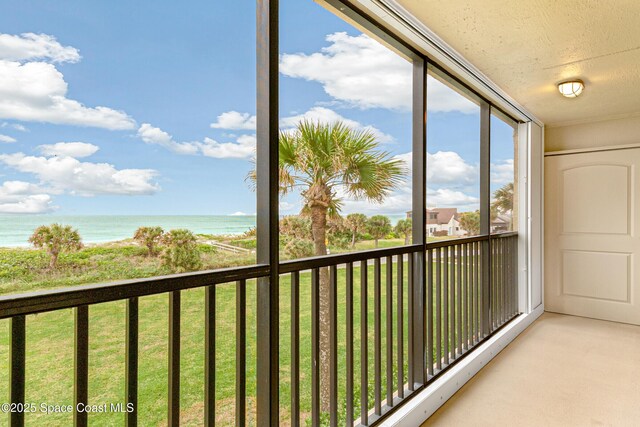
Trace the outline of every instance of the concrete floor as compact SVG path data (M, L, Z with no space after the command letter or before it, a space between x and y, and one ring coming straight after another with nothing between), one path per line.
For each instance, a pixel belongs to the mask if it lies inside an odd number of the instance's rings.
M636 326L557 314L545 313L439 409L423 426L640 426L640 326Z

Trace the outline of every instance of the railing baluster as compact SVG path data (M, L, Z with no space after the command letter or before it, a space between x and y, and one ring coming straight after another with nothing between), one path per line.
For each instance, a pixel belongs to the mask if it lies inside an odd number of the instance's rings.
M449 289L448 291L449 283L449 247L443 247L443 272L442 276L443 282L443 295L442 299L443 313L443 346L444 364L449 365Z
M497 285L496 292L496 328L502 325L501 316L501 311L502 307L501 300L501 274L502 270L501 265L502 261L500 249L500 240L499 237L496 241L496 287Z
M26 346L25 342L26 336L26 320L24 315L12 317L10 326L11 330L10 351L10 403L13 405L21 405L25 403L25 355ZM11 426L24 426L24 411L11 411L9 421Z
M75 373L74 396L74 408L78 408L78 404L87 405L88 401L88 363L89 327L88 308L86 304L75 308L74 355L74 367ZM87 426L87 412L74 410L74 427L80 427Z
M320 425L320 352L319 346L320 330L319 313L320 309L319 270L316 268L312 270L312 328L312 391L311 395L312 407L312 426L316 427Z
M397 392L400 399L404 398L404 348L403 341L404 337L403 324L403 307L404 267L404 255L397 255L397 318L396 316L397 324Z
M337 266L333 264L330 268L329 294L330 340L330 376L329 380L330 392L330 426L337 427L338 421L338 372L337 326Z
M204 417L206 426L211 427L215 426L215 356L216 348L215 344L216 328L215 324L216 314L216 285L210 285L205 288L205 410Z
M407 306L408 330L408 391L414 391L415 377L413 370L413 347L414 325L412 320L413 318L413 296L414 266L414 259L415 253L413 253L408 255L408 290L407 294L408 302Z
M361 424L365 426L368 425L368 303L368 283L367 276L368 262L365 260L360 262L361 288L361 317L360 321L361 327L361 350L360 358L361 380L361 416Z
M180 291L174 291L169 294L169 346L168 369L168 425L174 427L178 427L180 423L180 309L181 295Z
M470 298L469 293L469 265L468 244L464 243L462 245L462 261L464 274L463 278L464 294L464 304L463 313L465 321L463 327L463 343L465 350L469 350L470 332L469 301Z
M354 314L353 310L354 306L353 289L353 263L347 263L346 268L346 354L346 424L352 427L354 420L353 400L354 396L354 373L353 369L354 361L354 352L353 347L354 333L353 324Z
M480 272L482 263L481 260L481 242L475 242L475 251L476 253L475 258L474 281L475 288L476 294L476 327L477 325L476 334L476 340L479 342L481 339L481 334L482 328L481 324L482 299L482 290L480 282L481 272Z
M498 323L498 327L504 323L504 317L503 313L504 303L503 304L504 294L503 290L504 286L504 263L502 247L503 239L499 238L497 241L498 259L498 303L497 301L499 312Z
M450 288L449 293L450 299L449 303L450 319L450 347L451 359L452 361L456 359L457 348L456 339L456 302L457 298L456 293L456 250L455 245L447 247L450 251L450 277L449 284Z
M512 284L511 287L511 317L515 316L517 311L515 302L517 299L517 285L518 281L517 274L517 263L513 261L517 261L517 252L515 244L518 240L512 237L510 240L510 255L511 277Z
M472 303L471 274L471 251L469 243L465 243L464 246L465 265L464 272L465 296L465 310L466 321L465 325L466 329L466 338L465 342L467 351L473 347L472 340L472 320L471 313Z
M511 318L511 289L512 285L511 274L511 265L510 238L505 238L505 278L506 276L505 285L505 319L508 320Z
M475 312L474 307L475 301L475 295L473 282L474 260L474 247L473 243L467 243L467 270L466 274L467 280L468 304L468 345L471 349L475 344Z
M497 298L497 285L496 281L498 260L496 250L496 242L495 238L490 240L491 248L491 292L491 326L490 333L496 328Z
M508 251L509 238L503 238L503 247L504 269L503 293L504 295L503 310L504 316L503 323L507 321L509 318L508 308L509 304L508 289L510 285L510 279L509 275L510 269L510 260L508 256L509 252Z
M500 325L504 324L506 316L505 315L505 305L506 273L507 271L506 266L506 262L504 248L504 239L501 238L500 241L500 302Z
M427 325L426 329L427 339L427 353L426 357L427 365L427 375L432 377L434 373L433 368L433 361L434 357L433 353L434 345L434 321L433 316L434 312L433 307L433 249L427 249L427 264L425 269L425 273L427 276L427 302L426 313Z
M392 408L393 404L393 322L393 260L390 256L386 258L386 369L387 377L386 381L387 395L387 405Z
M236 426L243 427L246 423L246 280L241 280L236 282L236 397Z
M462 342L463 344L462 337L463 324L462 309L462 298L463 300L462 291L462 271L463 267L462 262L462 246L458 244L455 248L457 256L456 255L457 269L457 281L456 302L457 310L456 308L457 316L457 341L456 339L458 354L461 355L463 351Z
M441 322L441 307L442 303L441 298L441 287L442 283L441 278L441 274L442 270L441 265L442 261L441 252L441 248L437 248L436 250L435 287L435 336L436 366L437 370L441 370L442 368ZM432 269L430 274L434 274Z
M475 281L476 259L477 259L476 246L475 242L470 243L470 258L469 262L470 270L470 277L471 299L471 331L472 337L471 342L474 346L477 342L477 321L476 317L477 311L477 303L478 299L476 286Z
M139 308L138 297L127 299L126 310L126 315L127 321L126 325L125 362L126 366L125 377L125 388L126 403L132 405L132 410L125 415L125 425L128 427L133 427L137 426L138 397L138 342Z
M300 362L299 341L300 331L299 272L291 272L291 343L292 347L291 362L291 423L292 427L299 427L300 423L300 387L299 383L300 375Z
M375 415L381 415L381 276L381 267L379 258L375 258L374 263L374 383Z
M509 245L510 275L511 282L510 291L510 318L516 315L515 303L514 304L517 286L517 277L516 275L517 267L514 261L517 257L516 255L517 253L514 249L514 242L515 240L512 236L509 240Z
M473 275L474 263L473 244L469 243L467 246L467 274L468 304L469 304L468 311L468 317L469 315L468 324L468 342L469 348L473 347L475 343L475 339L474 332L475 328L474 323L474 311L475 313L474 306L475 300L473 284Z

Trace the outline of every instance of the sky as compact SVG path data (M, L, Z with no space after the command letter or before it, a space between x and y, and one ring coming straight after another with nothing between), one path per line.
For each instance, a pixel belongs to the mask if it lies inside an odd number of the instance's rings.
M245 179L255 155L255 1L241 0L230 2L195 1L187 3L113 0L108 2L26 0L4 4L0 22L0 214L29 214L50 213L74 215L191 215L256 213L255 194ZM310 0L282 0L281 7L280 48L280 128L291 129L302 119L327 122L340 120L354 129L367 129L375 134L382 150L405 161L411 159L411 64ZM462 211L477 208L479 193L479 107L434 79L428 79L428 205L434 207L456 206ZM492 189L513 179L513 129L496 119L492 123ZM391 193L380 206L344 197L344 212L401 213L411 208L410 176L405 183ZM291 194L281 200L281 214L296 214L301 208L300 195Z

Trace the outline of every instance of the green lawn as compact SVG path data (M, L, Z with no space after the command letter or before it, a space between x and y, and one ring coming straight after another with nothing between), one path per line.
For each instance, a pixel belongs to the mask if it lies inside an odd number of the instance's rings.
M39 252L26 250L16 255L15 250L0 250L0 283L3 293L131 277L146 277L158 274L156 261L146 259L139 248L105 248L97 247L61 257L61 268L54 273L36 269L41 264L46 266L46 257ZM73 310L62 310L54 312L27 316L27 356L26 401L36 403L73 404ZM166 424L167 379L168 294L140 298L140 320L139 415L140 425L153 426ZM124 402L125 302L121 301L90 306L90 351L89 394L90 404ZM204 289L182 291L181 372L181 416L183 425L201 425L203 421L204 356ZM233 425L235 384L235 284L218 286L216 313L216 364L217 416L220 425ZM300 280L300 295L301 412L307 418L311 409L311 302L309 273L302 273ZM283 275L280 282L280 396L283 424L289 420L290 394L290 291L289 275ZM247 286L247 371L248 415L250 424L254 424L255 397L256 323L256 305L255 282L251 280ZM345 269L338 269L339 335L339 388L340 416L344 418L345 356ZM360 363L360 270L356 267L354 271L354 364L357 409L359 405ZM373 406L374 365L373 360L374 324L373 266L368 266L369 397ZM70 425L72 417L67 414L28 414L26 420L29 425ZM386 310L385 269L382 265L382 397L386 384ZM0 372L9 373L9 321L0 321ZM124 414L92 414L89 418L93 425L122 425ZM0 382L0 401L8 401L8 378ZM215 268L216 253L204 254L205 264ZM393 310L395 334L397 289L394 285ZM405 264L404 309L406 314L407 267ZM388 246L402 244L403 240L379 242ZM404 352L406 356L407 320L405 313ZM361 242L356 249L364 249L373 242ZM7 422L7 418L0 415L0 426ZM397 356L396 340L394 335L393 350ZM394 264L394 284L398 275ZM251 260L245 256L245 264Z
M73 404L73 314L71 309L29 316L27 322L27 402L45 402L53 404ZM140 298L140 328L139 419L141 425L162 425L166 419L167 373L167 322L168 299L167 294ZM124 402L124 360L125 308L124 301L90 306L90 403ZM201 425L203 413L204 361L204 289L183 291L182 304L181 401L182 417L184 425ZM233 424L235 373L235 286L222 285L217 294L216 353L217 361L216 383L219 420L221 425ZM301 365L301 410L306 416L310 412L311 366L310 274L301 274L301 332L300 341ZM288 417L290 394L290 286L288 276L283 276L281 282L281 355L281 402L284 422ZM249 417L253 420L255 385L255 313L255 282L249 282L247 296L247 348L248 407ZM355 344L355 383L359 384L359 357L360 294L359 285L354 287L355 312L354 327L357 338ZM72 418L65 414L37 415L27 414L27 424L68 425ZM371 280L369 288L369 372L371 396L373 385L373 288ZM0 372L8 372L8 321L3 321L0 330ZM122 425L123 414L90 414L90 422L96 425ZM345 325L345 287L344 270L339 270L339 325ZM345 327L339 329L340 361L345 357ZM340 400L344 400L345 364L340 362ZM0 396L8 396L8 380L0 382ZM354 282L359 284L359 268L354 270ZM382 317L383 325L386 314L383 303ZM373 277L373 267L369 267L369 277ZM384 345L385 331L383 326L382 339ZM386 297L383 286L383 302ZM385 357L383 352L383 374Z

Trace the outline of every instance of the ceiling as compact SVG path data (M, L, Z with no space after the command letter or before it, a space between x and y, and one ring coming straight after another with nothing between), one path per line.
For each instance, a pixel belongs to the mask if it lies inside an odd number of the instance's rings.
M640 115L640 0L479 0L473 1L451 0L396 0L404 7L517 101L528 109L549 127L636 115ZM566 99L559 94L556 83L571 78L581 78L585 83L585 91L577 99Z

